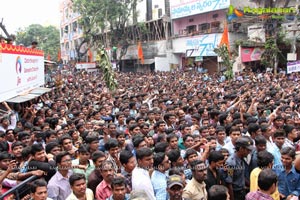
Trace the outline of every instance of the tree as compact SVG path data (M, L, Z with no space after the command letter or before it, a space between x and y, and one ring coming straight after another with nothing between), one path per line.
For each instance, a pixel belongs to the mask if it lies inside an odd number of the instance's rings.
M227 79L232 79L233 77L233 65L234 61L231 59L227 46L224 44L220 46L219 47L214 49L214 52L220 57L221 57L226 68L226 70L224 74L225 75Z
M59 31L56 27L52 26L49 26L45 27L41 25L37 24L33 24L23 29L19 29L17 32L16 37L16 45L24 45L25 47L30 46L33 41L39 42L38 43L38 48L44 51L45 56L46 58L49 54L51 58L51 59L56 61L58 53L59 49L60 51L60 46Z
M103 79L105 82L107 87L110 91L114 91L117 87L118 86L117 81L115 78L114 72L112 69L112 65L110 61L106 51L104 47L103 46L97 51L96 64L97 62L97 67L101 69L103 73Z
M283 19L273 18L270 16L263 23L266 31L266 35L265 50L261 57L261 63L266 67L268 67L273 68L274 74L277 74L277 70L279 62L279 61L278 57L281 52L279 46L284 43L287 44L287 41L283 41L284 36L281 29L281 25L283 21ZM255 1L259 8L260 7L269 7L273 8L288 7L290 0L281 0L283 1L275 0L266 0L264 1Z
M109 48L118 47L119 51L119 59L126 54L130 41L128 41L128 32L131 29L127 27L133 22L131 21L136 22L137 14L136 7L138 0L100 0L96 1L84 0L73 0L73 8L76 12L80 13L81 17L80 23L83 25L84 31L84 38L81 42L76 48L79 56L79 50L84 43L88 43L87 47L93 47L96 49L103 46Z

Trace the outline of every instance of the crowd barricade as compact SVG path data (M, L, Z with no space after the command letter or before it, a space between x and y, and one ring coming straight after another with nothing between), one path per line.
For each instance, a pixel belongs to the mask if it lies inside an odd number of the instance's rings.
M28 178L20 183L16 186L10 189L1 195L0 196L0 200L11 199L7 197L11 196L9 195L14 195L14 200L20 200L25 196L28 194L30 194L30 188L29 183L30 183L38 178L37 176L32 176Z

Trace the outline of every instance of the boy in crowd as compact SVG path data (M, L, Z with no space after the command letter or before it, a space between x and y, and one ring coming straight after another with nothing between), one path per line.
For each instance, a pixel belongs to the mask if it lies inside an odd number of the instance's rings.
M106 154L100 151L95 151L92 155L92 157L91 157L94 164L95 168L91 173L88 178L88 181L87 186L92 190L95 195L96 192L96 188L98 185L103 179L101 175L100 168L102 164L106 159Z
M208 161L209 165L207 169L207 178L205 181L207 192L209 188L214 185L221 185L222 183L221 175L219 171L219 169L223 167L224 163L224 157L220 151L211 151L209 154Z
M151 150L151 149L147 148L142 148L138 150L137 149L136 155L137 163L138 163L137 167L133 170L132 175L132 190L145 190L150 200L155 200L155 196L150 176L149 172L153 167L153 154Z
M296 171L293 163L295 159L296 153L295 154L295 149L290 147L286 147L281 149L281 155L282 165L280 166L274 166L276 173L278 177L278 189L280 193L280 197L283 198L290 198L293 196L299 197L300 193L300 174Z
M72 166L72 162L71 157L68 152L63 152L59 153L56 157L56 162L58 171L52 177L49 181L48 186L47 184L48 193L48 197L52 198L54 200L64 200L72 193L69 181L69 178L72 174L72 169L71 171Z
M260 190L253 192L251 192L247 194L245 199L247 200L260 199L268 200L272 200L274 199L270 196L276 191L277 179L277 177L275 172L274 172L270 169L264 169L259 173L258 180L258 185L260 189Z
M92 191L88 188L86 186L86 179L84 174L75 173L71 175L69 179L70 185L72 189L72 193L65 199L68 200L73 200L77 199L94 200L94 195Z
M125 178L126 188L127 186L127 191L129 194L132 190L132 172L136 166L136 159L132 152L126 150L122 150L120 154L120 161L123 167L122 174Z
M105 200L129 200L129 194L126 193L126 186L125 179L122 177L114 177L111 184L112 191L112 195L108 198Z

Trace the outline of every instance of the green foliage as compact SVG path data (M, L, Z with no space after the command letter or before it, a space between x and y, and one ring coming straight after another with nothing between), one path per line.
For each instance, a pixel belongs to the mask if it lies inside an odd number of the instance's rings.
M44 51L45 57L47 57L48 53L51 57L51 60L56 61L57 61L57 58L58 52L60 48L59 30L55 27L53 26L49 26L45 27L41 25L37 24L33 24L23 29L19 29L17 32L16 37L16 44L19 45L24 45L25 47L30 46L33 41L37 41L38 43L38 48Z
M223 63L226 67L226 70L224 74L225 75L228 80L229 78L229 80L233 78L233 69L232 71L234 61L231 58L228 50L226 45L224 45L226 44L222 45L218 48L215 48L214 51L218 56L222 58L223 62Z
M261 57L261 62L265 67L269 67L273 68L275 64L275 60L279 53L281 52L277 45L276 40L274 37L269 37L271 38L267 38L267 39L264 46L265 50Z
M105 45L106 47L119 46L124 45L126 38L126 32L125 28L129 23L130 21L134 21L134 18L136 18L136 13L135 8L138 0L128 0L124 1L114 0L99 0L95 1L87 0L73 0L73 6L74 10L80 14L82 18L80 23L84 26L85 36L89 39L91 39L90 44L95 44L95 46L100 46ZM102 41L98 35L104 35L110 37Z
M112 65L106 51L104 47L102 47L98 50L97 51L97 56L96 61L98 65L96 66L99 67L103 72L103 80L105 81L107 88L109 88L110 91L114 91L117 87L118 86L113 69L112 70Z

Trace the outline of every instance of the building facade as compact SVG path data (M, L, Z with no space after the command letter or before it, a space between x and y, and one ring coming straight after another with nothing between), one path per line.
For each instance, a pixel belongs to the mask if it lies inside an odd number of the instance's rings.
M172 0L170 4L173 37L172 42L172 55L171 66L181 69L189 69L193 68L202 69L211 73L216 72L220 70L220 65L218 65L218 60L217 55L213 50L218 47L220 42L224 28L225 23L228 23L230 47L234 47L234 40L247 39L247 27L241 22L237 22L237 20L228 22L228 11L230 6L237 7L242 7L250 5L254 7L253 3L246 1L224 0L220 1L210 0L203 0L199 1L189 0Z
M248 26L255 24L260 21L254 16L245 16L232 20L228 19L230 7L237 8L241 10L246 7L256 8L261 5L256 4L252 1L228 0L145 0L139 2L136 8L138 15L136 21L132 20L128 25L134 31L128 36L129 45L125 54L120 59L118 63L121 71L132 71L137 72L154 70L158 71L167 71L175 69L189 69L196 67L212 73L220 71L221 67L214 49L218 47L223 33L225 23L228 23L229 40L232 51L237 40L245 40L262 36L261 32L254 27L250 28L253 33L250 37ZM72 11L72 0L64 0L61 5L61 51L61 57L65 63L74 60L78 57L78 53L87 51L88 47L84 45L81 47L80 52L76 52L76 47L83 39L83 31L78 22L80 15ZM138 42L141 41L145 61L142 64L138 57ZM141 33L137 24L143 24L145 30ZM86 54L85 61L93 61ZM112 47L107 47L109 54L112 55L111 51ZM119 59L120 49L117 49L117 56Z
M78 56L76 50L76 45L80 43L82 41L83 33L83 29L78 22L80 18L80 14L76 13L72 10L72 1L70 0L64 0L60 5L61 20L60 23L60 40L61 58L65 64L70 62L71 61L75 61ZM81 53L85 51L87 47L83 46L81 50Z

